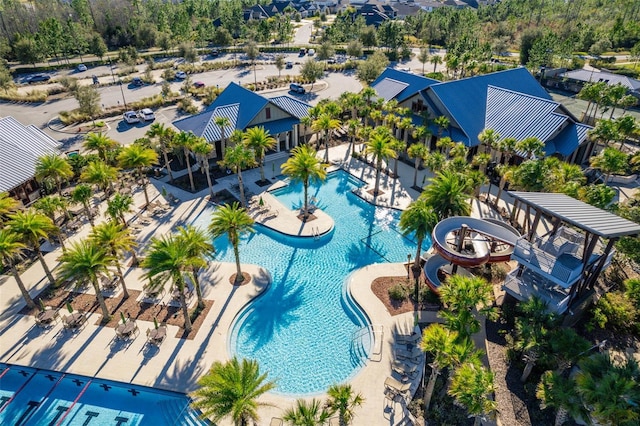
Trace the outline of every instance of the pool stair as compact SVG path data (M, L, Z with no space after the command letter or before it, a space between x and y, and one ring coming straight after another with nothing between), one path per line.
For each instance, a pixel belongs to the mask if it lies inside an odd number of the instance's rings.
M172 400L160 402L158 403L162 416L165 420L164 424L169 426L196 426L211 425L214 424L207 420L203 420L199 418L199 413L193 409L188 405L184 406L184 400L171 399Z
M368 326L362 327L355 331L352 336L351 343L351 352L354 359L359 360L368 359L375 362L381 361L382 357L382 344L384 332L384 325L374 324Z

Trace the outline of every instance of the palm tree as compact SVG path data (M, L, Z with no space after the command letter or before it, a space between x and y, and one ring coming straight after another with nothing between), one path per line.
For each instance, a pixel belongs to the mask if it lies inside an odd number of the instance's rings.
M365 155L372 154L376 162L376 174L375 185L373 195L375 196L379 195L379 188L380 174L382 170L383 162L384 161L390 158L396 158L397 154L392 148L390 144L391 142L388 132L380 131L374 131L367 142L365 149Z
M431 205L438 216L439 220L454 216L469 216L471 207L467 200L470 190L468 181L463 175L445 170L441 172L438 172L434 178L430 179L430 183L425 189L421 196L425 198L427 203Z
M534 157L540 157L544 155L545 144L536 137L528 137L516 143L516 150L525 152L525 158L530 159Z
M112 220L116 221L121 221L123 226L126 227L128 226L127 221L124 215L133 211L131 207L133 204L133 200L131 196L126 194L116 194L112 199L108 201L107 206L106 213Z
M215 248L211 242L211 237L201 229L190 225L178 228L178 238L184 245L188 247L188 253L189 257L202 259L205 266L211 260L215 252ZM201 264L193 264L191 273L194 279L194 284L198 301L198 308L204 308L204 302L201 288L198 277L199 273L202 268Z
M627 155L614 148L608 147L603 150L598 156L591 157L590 162L591 166L600 170L605 174L604 184L606 184L612 174L621 173L627 168Z
M269 405L256 401L261 395L275 388L276 384L272 381L267 381L267 373L261 374L257 361L243 359L241 363L236 357L225 363L215 361L209 372L198 380L199 389L195 390L192 394L194 401L193 406L202 411L202 418L209 418L216 423L226 417L231 417L235 426L245 426L259 420L257 412L257 407Z
M428 149L427 143L427 138L429 138L432 134L428 127L424 126L417 126L414 131L412 136L422 142L423 145Z
M420 267L420 260L422 252L422 245L425 239L430 235L438 221L438 219L432 208L424 198L418 198L411 203L402 213L400 217L399 226L400 232L405 236L414 234L417 241L417 249L413 268L418 271Z
M424 393L425 413L429 408L437 378L443 369L452 365L453 361L451 354L458 338L457 332L449 330L437 323L433 323L424 330L420 346L423 351L429 353L433 356L433 360L430 365L431 369L431 373Z
M585 339L581 336L572 328L561 327L552 329L549 335L549 346L557 365L557 371L561 372L570 367L581 355L586 353L591 346L590 342Z
M329 399L326 405L333 412L338 412L339 418L340 426L345 426L351 423L351 422L354 417L354 410L363 404L365 399L363 397L360 393L355 393L349 384L331 385L327 392Z
M489 415L493 417L497 408L497 403L490 397L495 391L494 377L493 373L485 369L474 364L465 364L455 371L448 393L456 399L461 405L465 407L470 415L475 417L474 426L479 426L482 417Z
M118 169L108 165L102 161L95 161L90 163L82 170L80 177L81 181L96 185L100 189L109 195L114 191L113 186L113 182L117 179L118 173Z
M221 151L220 155L223 159L225 155L226 145L226 129L231 125L230 118L220 116L214 119L214 123L220 128L221 136L220 140L221 140Z
M118 143L111 139L107 136L101 132L97 133L89 132L86 136L85 141L83 145L85 149L92 151L97 151L99 156L103 160L101 161L107 162L107 151L108 151L118 146Z
M142 186L145 198L145 206L149 204L149 198L147 190L147 181L144 176L143 169L150 167L158 161L158 155L153 149L147 148L135 143L124 148L117 157L120 167L124 169L128 169L132 168L136 169L141 186Z
M544 185L552 192L564 192L567 187L571 185L581 186L585 183L586 179L580 165L574 164L570 164L563 161L560 161L556 167L552 168L550 175L548 177L548 182Z
M450 120L445 116L439 116L434 119L434 125L435 123L438 127L438 138L441 138L442 134L444 130L448 130L448 128L450 124Z
M302 133L304 136L304 143L306 144L309 142L308 129L312 127L313 119L308 115L300 119L300 123L303 127L303 131Z
M637 362L631 357L622 362L613 363L608 353L594 355L584 359L579 364L579 370L575 377L578 392L583 402L590 410L590 414L599 424L616 425L638 424L640 413L637 402L640 398L640 388L638 384L640 375Z
M92 214L89 205L89 201L92 195L92 191L90 186L85 184L79 184L72 190L71 195L71 200L75 203L82 203L85 214L92 228L94 227L93 215Z
M273 149L277 144L277 140L270 136L269 132L261 126L259 127L254 127L250 128L245 131L243 140L245 144L255 152L255 158L260 167L260 177L261 182L265 182L264 167L264 158L267 151Z
M436 142L436 146L440 151L440 152L444 154L446 158L450 158L450 152L451 150L456 144L450 137L446 136L444 137L440 137Z
M483 129L483 131L478 135L478 139L484 148L482 152L485 153L490 153L491 149L495 147L500 139L500 135L496 131L492 129Z
M448 277L444 284L440 288L440 295L442 302L447 308L442 314L448 327L458 333L460 339L468 338L473 334L479 331L480 327L480 322L474 315L473 310L477 308L481 314L488 314L492 312L491 308L493 300L493 286L481 277L468 277L455 274Z
M209 195L212 200L214 195L213 187L210 170L209 160L209 156L214 149L212 145L204 138L200 137L197 142L196 141L192 147L192 150L196 157L196 159L200 164L200 169L206 176L209 189Z
M228 148L225 153L224 159L220 164L230 169L237 174L241 203L243 207L247 205L244 191L244 185L242 177L242 169L256 165L255 152L242 143L238 143L232 147Z
M242 235L255 232L252 226L254 222L247 212L245 208L240 207L235 201L232 205L225 205L220 207L213 213L209 227L209 231L214 238L226 234L233 248L235 257L237 271L235 279L235 283L240 283L244 280L241 269L239 253L239 243Z
M327 423L332 414L322 402L314 398L308 402L303 399L298 399L294 408L291 408L285 411L284 420L293 426L321 426Z
M10 269L15 279L21 293L26 303L29 308L35 308L36 304L30 296L28 291L25 286L16 267L16 261L23 257L23 251L27 246L20 241L20 236L9 229L0 229L0 259L3 265Z
M511 137L507 137L499 141L497 145L497 148L501 153L500 163L504 164L508 164L512 157L515 151L518 142L515 138Z
M157 238L152 238L150 247L141 265L144 268L148 269L145 276L149 281L151 289L163 288L170 280L175 290L180 294L180 305L181 305L185 322L184 327L186 333L190 332L192 328L192 324L186 301L185 292L186 287L185 274L189 274L193 266L201 267L205 265L202 259L190 256L190 248L184 244L182 240L175 235L170 235Z
M89 281L93 286L98 303L102 311L103 317L102 322L107 323L110 317L110 313L107 307L99 285L99 278L110 275L108 267L114 264L115 260L112 256L108 255L106 249L88 240L72 243L71 247L60 257L60 271L61 275L64 279L78 282L84 282Z
M437 65L442 63L442 59L439 55L435 54L437 55L432 55L429 60L430 63L434 65L434 69L433 71L435 74L437 66Z
M414 127L411 118L407 117L401 119L399 125L398 123L399 129L403 130L403 139L404 149L405 151L408 147L408 136L413 133L413 129Z
M168 154L172 147L172 141L175 135L175 131L171 128L166 126L162 123L154 123L146 133L149 138L157 140L160 150L162 153L164 161L164 165L168 173L171 182L173 182L173 177L168 156Z
M51 234L55 233L57 228L48 216L30 210L17 212L9 216L10 220L7 224L10 230L19 236L22 241L30 248L36 252L44 271L51 285L56 281L47 265L40 249L40 239L48 239Z
M346 122L347 128L347 134L350 140L350 145L347 152L347 156L351 156L352 152L355 152L355 145L356 137L358 136L360 128L360 121L356 119L351 119Z
M450 149L449 152L450 157L454 159L461 159L466 160L466 158L468 154L468 150L464 144L459 142L453 144Z
M316 151L311 147L307 145L301 145L296 147L291 151L292 155L281 167L282 173L288 176L292 182L302 182L304 193L304 198L303 215L304 219L308 218L308 189L310 184L316 182L316 183L323 182L326 178L327 174L326 169L328 165L321 162L317 155Z
M540 401L541 409L552 408L557 409L554 426L560 426L566 422L569 417L575 418L588 419L589 414L577 392L575 381L571 378L567 378L557 372L551 371L546 371L543 375L536 389L536 396Z
M49 195L44 197L40 198L34 202L33 206L36 210L50 218L53 223L55 223L56 213L61 212L67 214L67 209L68 203L66 199L58 195Z
M127 299L129 295L124 279L124 275L122 271L121 262L125 252L133 252L135 257L134 248L138 245L126 228L115 222L104 222L93 228L89 238L93 243L106 249L109 255L114 259L117 275L120 281L123 291L123 298Z
M437 151L433 151L428 153L424 162L425 166L434 174L442 170L447 161L445 155Z
M180 132L175 135L172 142L174 146L178 147L183 149L183 153L186 160L191 190L191 192L195 192L195 187L190 162L190 152L195 142L196 136L191 132Z
M413 187L417 189L417 181L418 169L421 161L426 161L429 152L427 147L423 144L419 143L415 143L409 147L407 152L409 157L414 159L414 172Z
M8 215L16 211L20 204L16 199L12 197L6 192L0 192L0 226L5 221Z
M329 161L328 153L329 147L329 141L331 137L331 132L336 129L340 128L341 124L340 120L333 118L329 113L323 113L313 122L312 127L314 131L318 132L322 131L324 136L325 154L325 162ZM316 149L319 149L319 144L317 144Z
M40 182L53 182L57 189L59 195L62 195L62 182L66 182L73 177L73 170L70 164L63 158L56 154L51 153L40 157L36 160L35 169L35 178Z
M498 192L496 198L495 204L498 205L499 200L501 199L501 195L506 185L506 183L512 181L515 173L517 169L517 166L508 166L501 164L495 169L499 174L501 178L499 182Z

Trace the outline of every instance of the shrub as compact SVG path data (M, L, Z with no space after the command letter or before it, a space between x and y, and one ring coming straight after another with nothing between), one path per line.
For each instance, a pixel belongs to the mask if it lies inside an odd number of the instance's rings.
M640 278L630 278L624 282L625 292L626 296L635 304L636 309L640 311Z
M598 300L592 311L593 317L591 321L592 325L596 325L601 328L609 328L620 331L631 331L635 325L636 318L638 317L638 311L633 301L625 294L621 292L611 292L606 294Z
M190 98L182 98L178 103L178 110L184 112L188 114L193 114L197 113L197 108L193 103L192 99Z
M506 278L507 274L507 273L506 269L502 266L498 264L491 264L491 270L490 268L491 278L493 280L502 281Z
M398 284L393 285L388 291L389 296L392 300L397 301L404 301L407 297L408 293L406 288L400 283L396 283Z

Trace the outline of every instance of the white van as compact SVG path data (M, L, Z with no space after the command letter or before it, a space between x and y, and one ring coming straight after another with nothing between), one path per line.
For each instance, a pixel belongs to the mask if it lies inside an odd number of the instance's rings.
M311 49L309 49L307 54L309 55L307 56L313 56L315 55L315 51L312 47Z
M295 93L303 94L307 91L305 89L302 85L295 83L291 83L290 86L290 91L294 92Z

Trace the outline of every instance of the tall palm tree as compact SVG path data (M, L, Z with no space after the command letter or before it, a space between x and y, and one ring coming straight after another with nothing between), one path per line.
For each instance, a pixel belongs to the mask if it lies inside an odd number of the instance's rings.
M286 422L293 426L321 426L327 423L332 414L322 402L314 398L308 402L303 399L296 400L295 407L286 410L283 417Z
M417 181L418 169L421 162L426 160L429 152L427 147L421 143L415 143L409 147L407 152L409 157L414 159L414 170L413 187L417 189Z
M567 378L557 372L551 371L546 371L543 375L536 389L536 396L540 401L541 409L552 408L556 409L555 426L562 426L570 417L574 418L589 419L589 414L578 393L575 382L572 378Z
M591 166L600 170L605 174L604 183L606 184L612 174L621 173L627 168L627 155L623 153L615 148L607 147L598 155L590 158L590 162Z
M51 285L56 281L47 265L40 249L40 239L48 239L51 234L55 233L57 228L51 220L51 219L44 215L31 210L17 212L9 216L10 220L7 224L11 231L20 236L21 240L30 248L36 252L44 271Z
M433 73L434 72L435 74L437 66L438 65L442 63L442 57L436 54L437 55L433 55L429 58L429 62L434 65Z
M200 164L200 168L207 178L207 182L209 190L209 195L211 199L214 197L213 187L210 170L209 161L209 156L214 149L212 145L203 138L198 138L198 140L194 143L192 147L192 151L195 155L197 160Z
M168 157L168 153L172 150L172 142L176 132L171 128L166 126L162 123L154 123L146 133L147 136L152 139L157 140L159 148L162 153L165 167L167 171L171 182L174 181Z
M540 157L544 155L545 144L536 137L528 137L524 139L517 142L516 146L516 150L523 151L525 154L525 158L530 159L534 157Z
M133 251L137 244L127 229L123 227L118 223L112 221L108 222L104 222L93 228L89 238L94 244L104 248L113 259L116 268L116 272L123 290L123 296L126 300L129 296L122 270L121 262L126 252L135 252Z
M128 226L125 214L132 212L133 199L130 195L124 194L116 194L112 199L108 201L107 206L106 213L112 220L117 222L120 221L124 228Z
M215 252L215 249L211 241L211 236L201 229L190 225L178 228L178 239L183 244L188 247L188 253L189 257L202 259L203 263L199 264L194 263L192 266L192 272L199 308L204 308L204 302L201 287L198 276L203 264L206 265L212 258Z
M323 113L313 122L312 127L314 131L319 132L323 132L325 149L325 162L329 162L328 157L329 143L331 136L332 131L340 128L341 124L340 120L333 118L329 113ZM317 144L316 149L319 149L319 145Z
M468 154L468 150L464 144L459 142L458 143L454 143L451 147L449 151L449 154L452 159L456 159L458 158L466 160L466 158Z
M44 197L40 198L34 202L33 207L38 211L50 218L53 223L55 224L56 214L60 212L66 215L68 214L67 210L68 204L67 200L65 198L58 195L49 195Z
M359 134L360 126L360 121L355 119L351 119L346 122L347 128L347 134L350 140L350 144L347 153L348 156L351 156L352 152L355 152L355 144L356 138Z
M267 151L272 149L277 145L277 141L269 133L269 131L264 129L261 125L260 127L253 127L245 130L243 142L255 152L255 158L260 167L260 177L261 182L265 182L264 167L264 158Z
M495 147L500 139L500 135L496 131L492 129L483 129L481 133L478 135L478 139L483 147L482 153L490 153L491 149Z
M40 157L36 160L35 169L35 178L40 182L53 182L57 189L59 195L62 195L62 183L67 181L74 176L73 169L67 160L56 154L51 153Z
M424 126L417 126L414 130L412 136L417 139L428 149L427 143L427 138L429 138L432 134L428 127Z
M195 193L195 187L190 162L190 152L197 137L191 132L180 132L175 135L172 142L174 146L178 147L183 149L183 153L187 164L187 169L190 183L191 191Z
M483 367L472 364L465 364L455 371L448 393L456 399L460 404L466 408L470 416L475 417L474 426L479 426L482 418L485 416L493 417L497 408L497 402L490 397L495 391L494 374Z
M276 387L275 382L267 380L267 373L261 374L257 361L244 359L241 362L235 357L225 363L215 361L209 372L198 380L199 388L190 395L194 398L193 406L202 412L202 418L208 418L217 423L225 417L230 417L235 426L246 426L259 420L257 412L258 407L269 405L257 401L260 396Z
M429 408L438 375L446 368L452 365L453 361L451 354L458 338L457 332L449 330L437 323L433 323L424 330L420 346L423 351L432 354L433 360L430 365L431 369L430 376L424 393L425 413Z
M8 215L18 210L20 203L16 199L12 197L6 192L0 192L0 226L5 221Z
M226 132L227 128L231 125L230 119L227 117L223 117L222 116L214 118L214 123L220 128L221 136L221 149L220 158L224 158L226 147L227 149Z
M425 166L434 174L442 170L447 161L445 156L441 152L435 151L431 151L433 152L429 152L424 161Z
M450 123L450 121L448 117L444 116L439 116L434 119L434 125L435 123L438 127L438 138L441 138L442 134L444 130L448 130Z
M303 216L306 220L308 216L308 188L311 182L323 182L326 178L326 172L327 164L323 164L317 156L316 151L311 147L307 145L301 145L296 147L291 151L292 155L281 167L282 173L288 176L292 182L302 182L304 193L304 201Z
M244 191L244 185L242 175L242 169L256 165L255 152L242 143L238 143L232 147L226 149L224 160L220 162L220 164L230 169L237 175L241 202L242 206L246 206L246 199Z
M117 157L120 167L124 169L136 169L140 185L142 186L145 198L145 206L149 204L149 198L147 188L147 181L144 175L143 170L150 167L158 161L158 156L155 150L141 146L141 145L134 143L124 148Z
M117 178L118 174L118 169L109 165L102 161L95 161L89 163L82 171L80 177L81 181L96 185L101 190L110 195L110 194L114 192L113 183Z
M308 144L309 142L309 137L308 130L313 127L312 126L313 120L311 116L307 115L308 116L305 116L300 119L300 123L303 127L303 131L302 133L304 136L304 144Z
M552 192L564 192L568 185L574 185L581 186L585 183L586 179L582 170L582 167L576 164L570 164L561 160L557 166L552 169L550 174L548 177L548 182L544 185Z
M108 255L105 248L96 244L89 240L85 240L72 243L71 247L60 257L60 272L62 277L67 280L71 280L77 282L84 282L89 281L93 286L98 303L102 311L103 318L102 320L105 324L110 319L110 313L107 307L99 285L99 278L109 275L109 267L113 265L115 260L112 256Z
M438 216L440 220L453 216L469 216L471 207L467 200L470 190L468 181L463 175L445 170L436 174L434 178L430 179L430 183L425 189L421 196L425 198L427 203L431 205Z
M390 158L396 158L397 154L390 145L390 137L387 132L379 131L374 131L370 137L366 144L365 151L365 155L372 154L376 162L376 175L374 191L374 196L379 195L379 187L380 175L384 161Z
M85 149L92 151L97 151L99 156L103 160L101 161L107 162L107 151L108 151L118 146L118 143L107 136L101 132L98 133L88 132L85 138L85 141L83 145Z
M439 151L444 154L447 159L448 157L449 159L451 150L456 144L450 137L446 136L445 137L441 137L437 140L436 145L437 148L441 150Z
M149 249L141 265L144 268L148 269L145 276L149 281L151 288L157 289L163 288L170 280L180 296L180 303L185 321L184 326L185 332L188 333L192 330L192 324L186 301L185 292L186 286L185 275L189 275L194 265L201 267L204 266L202 259L190 256L190 248L176 235L170 235L157 238L152 238Z
M445 322L450 329L457 331L460 339L467 338L480 330L480 321L473 315L473 311L476 307L481 314L488 314L492 312L493 294L493 286L481 277L469 277L455 274L448 277L444 284L440 288L440 296L443 304L448 308L442 312Z
M501 164L495 169L499 174L501 179L500 179L498 187L498 192L496 196L496 200L495 204L498 205L499 200L501 199L501 195L506 185L506 183L512 181L515 173L517 169L517 166L508 166Z
M30 296L28 291L25 286L16 267L16 262L23 257L23 251L27 246L20 241L20 236L9 229L0 229L0 260L4 266L10 269L15 279L21 293L28 307L35 308L36 304Z
M365 400L363 396L359 393L355 393L350 384L342 384L338 385L331 385L327 392L329 399L326 405L333 412L338 412L339 418L340 426L345 426L351 423L351 422L354 417L354 410L363 404Z
M208 228L211 235L215 238L226 234L233 248L236 264L237 271L235 279L236 284L242 282L244 278L242 274L239 253L239 246L240 238L245 234L255 232L253 226L254 222L244 207L243 209L237 202L230 205L229 204L219 207L213 214Z
M431 235L431 233L438 222L438 218L430 205L426 202L424 198L418 198L411 203L402 213L400 217L399 228L402 234L406 236L414 233L417 243L417 249L413 266L415 270L419 270L420 266L420 260L422 252L422 246L424 239Z
M509 164L509 162L513 156L518 142L515 138L511 137L506 138L502 139L497 143L497 148L501 153L500 163L505 164Z
M92 228L94 227L94 223L93 216L90 209L89 205L89 201L92 196L92 191L90 186L85 184L79 184L72 190L71 195L71 200L76 203L81 203L83 207L86 216Z

